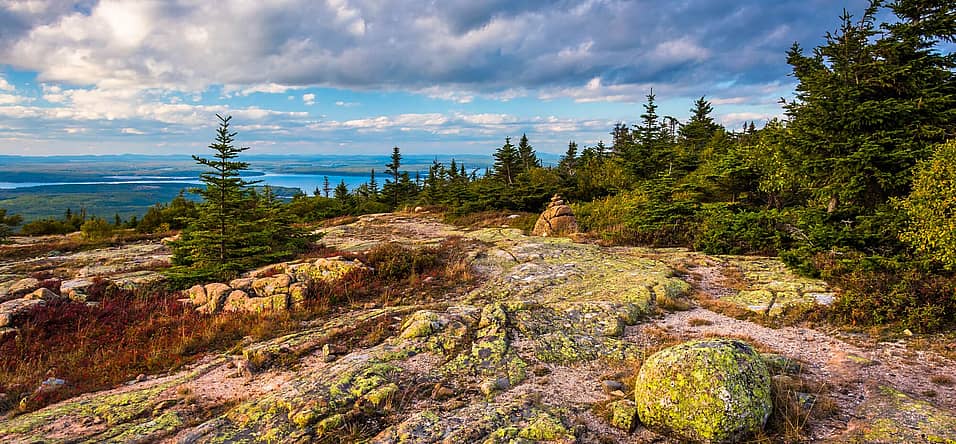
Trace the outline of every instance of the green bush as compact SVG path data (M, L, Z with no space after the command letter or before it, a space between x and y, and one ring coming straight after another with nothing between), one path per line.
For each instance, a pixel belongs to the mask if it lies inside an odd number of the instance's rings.
M698 223L693 245L695 249L712 254L751 254L774 255L788 243L790 237L778 227L781 216L777 210L736 211L732 204L706 204L698 214Z
M114 226L105 220L96 217L89 219L81 225L81 231L86 239L91 240L103 240L112 236L114 228Z
M920 163L915 172L912 192L899 205L909 217L910 223L900 238L919 252L942 264L948 270L956 270L956 139L938 146L930 159Z

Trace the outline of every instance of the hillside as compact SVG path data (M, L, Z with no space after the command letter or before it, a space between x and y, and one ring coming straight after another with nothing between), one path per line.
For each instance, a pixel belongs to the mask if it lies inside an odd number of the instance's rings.
M650 354L664 347L697 338L734 337L754 345L774 370L774 411L764 437L770 442L956 442L956 391L952 377L953 336L882 338L779 321L788 313L807 304L828 303L836 290L819 281L796 277L775 258L712 256L680 249L606 247L559 238L530 237L513 228L462 229L420 215L382 214L363 216L347 224L324 229L322 241L331 252L363 252L389 242L419 248L453 244L461 259L456 265L461 282L443 282L437 295L386 291L371 299L351 301L339 309L300 323L293 332L265 341L244 340L228 351L206 353L187 367L167 373L144 375L112 389L78 396L34 411L0 418L1 442L401 442L673 442L633 423L632 395L637 371ZM145 278L128 266L104 267L106 257L123 257L122 264L164 260L162 244L148 244L0 265L5 293L17 279L37 270L54 270L63 280L85 277Z

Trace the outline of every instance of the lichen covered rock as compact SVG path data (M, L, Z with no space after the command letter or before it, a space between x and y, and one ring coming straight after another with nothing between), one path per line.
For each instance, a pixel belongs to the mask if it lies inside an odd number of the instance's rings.
M662 350L649 357L642 367L635 383L635 399L640 419L649 429L683 440L716 443L739 441L763 428L772 410L771 379L767 366L756 351L749 345L739 340L723 339L712 339L689 342Z

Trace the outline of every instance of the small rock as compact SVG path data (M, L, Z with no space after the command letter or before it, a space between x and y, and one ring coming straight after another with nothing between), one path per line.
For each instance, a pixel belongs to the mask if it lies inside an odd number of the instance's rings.
M904 329L903 332L904 335L908 336L912 336L914 335L912 331L908 329Z
M608 393L611 396L622 398L626 396L626 395L623 391L619 390L615 390Z
M42 382L40 386L37 390L37 392L45 392L54 391L67 384L65 380L53 377L50 377Z
M327 343L322 347L321 352L322 357L324 362L333 362L336 358L332 350L331 346Z
M47 301L59 298L59 295L50 290L46 288L40 288L24 296L23 295L23 299L36 300L42 300Z
M431 398L435 400L441 400L453 397L455 395L455 391L453 389L446 387L440 383L436 383L431 394Z
M146 381L147 378L146 375L141 373L142 374L137 375L136 379L136 382L142 382Z
M614 391L623 391L624 385L618 381L610 380L605 380L601 382L604 392L609 394Z
M625 399L612 402L607 405L607 413L610 424L615 427L629 433L634 430L637 422L637 408L634 402L630 400Z

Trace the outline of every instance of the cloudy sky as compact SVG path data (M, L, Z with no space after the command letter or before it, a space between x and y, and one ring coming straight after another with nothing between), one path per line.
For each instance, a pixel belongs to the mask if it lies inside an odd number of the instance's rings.
M795 40L808 49L820 43L824 32L835 29L842 8L859 13L866 0L674 0L670 1L620 0L372 0L116 1L0 0L0 154L196 153L213 137L216 113L232 114L239 142L259 153L387 153L394 144L411 153L488 153L506 137L526 133L539 151L562 152L570 138L587 145L605 139L615 121L634 122L641 113L644 97L653 87L663 114L685 119L694 99L705 94L716 108L715 118L736 129L745 120L761 121L780 113L778 98L791 95L793 86L784 54Z

